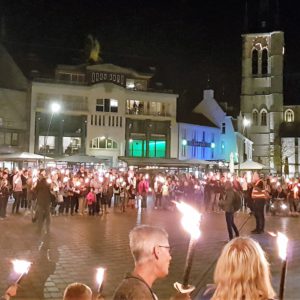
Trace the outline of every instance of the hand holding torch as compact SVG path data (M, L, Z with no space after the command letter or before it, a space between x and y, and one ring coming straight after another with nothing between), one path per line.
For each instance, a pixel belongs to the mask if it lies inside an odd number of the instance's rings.
M19 285L24 275L27 274L30 268L31 264L31 262L24 260L20 260L16 259L12 261L12 262L14 269L14 270L19 276L15 283Z

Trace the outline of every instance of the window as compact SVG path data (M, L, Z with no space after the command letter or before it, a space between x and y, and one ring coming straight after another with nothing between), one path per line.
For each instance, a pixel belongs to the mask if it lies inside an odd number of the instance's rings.
M97 125L97 115L95 115L94 118L94 125Z
M43 136L39 136L39 152L43 154L54 154L55 152L55 140L56 140L55 136L47 136L49 137Z
M118 111L118 100L114 99L97 99L96 102L96 111L99 112L112 112L117 113Z
M266 48L262 50L262 74L264 75L268 74L268 51Z
M261 126L266 126L267 124L267 112L265 111L261 111Z
M91 125L93 125L93 115L91 115Z
M164 158L166 154L166 141L162 140L150 140L148 146L149 144L149 157Z
M101 115L99 115L98 118L98 125L101 126Z
M222 123L222 134L225 134L226 132L226 124L224 123Z
M11 145L13 146L17 146L19 144L18 141L18 137L19 137L18 133L12 133L11 136Z
M252 54L252 73L253 75L257 75L258 73L258 51L255 49L253 49Z
M90 143L90 148L97 149L116 149L118 148L118 144L114 140L107 138L102 137L98 137L93 139L92 139Z
M221 143L221 153L224 154L225 152L225 143L223 140Z
M254 110L252 114L252 120L253 118L252 122L253 120L253 125L256 125L257 127L258 123L258 111L256 110Z
M79 137L63 137L63 153L70 155L73 154L78 153L81 147L81 138Z
M141 157L145 156L146 152L146 141L142 140L129 140L129 156L136 157Z
M288 122L294 122L294 112L290 109L289 109L285 111L285 121Z

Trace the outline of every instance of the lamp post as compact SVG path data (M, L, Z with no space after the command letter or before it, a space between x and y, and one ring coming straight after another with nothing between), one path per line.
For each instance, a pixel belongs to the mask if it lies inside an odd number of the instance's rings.
M61 108L60 104L56 102L54 102L50 105L51 111L51 115L47 130L46 136L44 136L44 169L46 166L46 152L47 140L49 133L52 121L54 114L59 112Z

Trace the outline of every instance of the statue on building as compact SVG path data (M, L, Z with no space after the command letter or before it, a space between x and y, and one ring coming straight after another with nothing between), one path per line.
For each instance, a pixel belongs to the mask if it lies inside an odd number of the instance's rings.
M85 52L88 63L93 64L99 63L102 62L102 58L100 56L101 51L101 47L99 41L90 34L89 34L86 41L85 48Z

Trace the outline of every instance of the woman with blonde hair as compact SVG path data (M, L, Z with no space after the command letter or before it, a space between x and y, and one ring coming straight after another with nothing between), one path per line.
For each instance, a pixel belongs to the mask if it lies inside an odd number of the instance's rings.
M271 283L271 279L269 265L264 252L259 244L249 237L239 237L234 239L225 245L219 258L215 269L214 276L215 287L211 300L263 300L274 299L275 293Z

